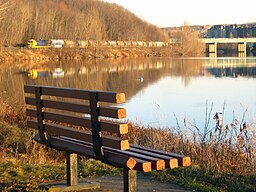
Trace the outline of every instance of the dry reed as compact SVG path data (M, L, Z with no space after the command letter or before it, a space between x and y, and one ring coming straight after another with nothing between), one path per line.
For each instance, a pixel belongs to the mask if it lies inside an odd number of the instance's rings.
M215 119L215 125L214 129L208 129L206 125L203 131L193 124L187 123L185 119L183 126L178 125L177 128L165 129L146 127L129 123L129 138L132 143L161 150L189 155L193 161L193 167L221 173L233 173L245 175L250 175L255 173L256 169L255 146L256 142L255 131L255 124L249 124L245 122L239 122L236 120L228 125L224 125L221 117L219 113L216 113L214 117ZM7 105L2 104L2 107L0 111L0 121L7 124L0 124L4 126L8 124L14 125L22 130L18 133L23 133L26 129L26 134L17 135L16 139L20 141L19 145L7 145L12 148L11 152L1 143L2 154L7 151L13 154L17 157L21 157L21 159L33 164L39 164L51 161L52 162L59 162L64 158L62 153L58 153L54 150L42 146L33 141L34 132L26 128L26 117L24 113L21 113L22 110L18 110ZM0 132L3 131L2 127ZM11 141L15 143L17 141Z
M194 167L218 173L232 173L246 175L255 174L256 168L256 132L255 134L256 127L256 123L246 123L243 118L241 122L235 119L232 123L225 125L223 122L224 107L223 112L214 114L215 127L209 129L209 123L211 116L211 111L206 114L206 122L205 127L202 129L184 119L184 125L179 125L177 118L177 127L170 129L157 129L150 127L144 127L141 125L135 125L130 122L130 138L131 142L141 145L170 152L181 153L189 156L192 158Z

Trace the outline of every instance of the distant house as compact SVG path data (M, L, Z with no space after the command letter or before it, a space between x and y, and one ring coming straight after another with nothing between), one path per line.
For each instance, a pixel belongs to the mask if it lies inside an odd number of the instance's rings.
M241 38L252 37L256 37L256 24L243 24L239 25L235 24L233 25L215 25L208 29L206 37L209 38Z

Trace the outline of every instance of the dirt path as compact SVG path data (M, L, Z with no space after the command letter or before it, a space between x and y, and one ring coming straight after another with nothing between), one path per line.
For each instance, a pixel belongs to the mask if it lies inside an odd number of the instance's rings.
M192 192L192 190L187 189L183 187L174 184L168 183L163 183L153 178L151 178L142 174L138 174L138 192ZM110 176L106 177L98 177L86 178L86 181L93 182L99 182L101 186L101 188L97 190L90 190L87 192L123 192L123 180L122 176L115 176L111 177Z

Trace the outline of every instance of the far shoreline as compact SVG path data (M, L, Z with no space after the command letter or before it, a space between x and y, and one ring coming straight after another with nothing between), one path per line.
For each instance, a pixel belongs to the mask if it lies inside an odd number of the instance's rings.
M173 49L169 47L158 47L150 48L146 47L136 48L125 48L127 47L119 48L109 48L101 47L93 48L95 47L87 48L63 48L59 49L55 48L30 49L26 48L10 47L5 47L0 49L0 63L28 62L37 62L60 61L64 61L66 60L71 61L102 58L135 58L158 57L171 57L190 56L194 55L184 55ZM203 52L202 55L195 55L198 56L202 56Z

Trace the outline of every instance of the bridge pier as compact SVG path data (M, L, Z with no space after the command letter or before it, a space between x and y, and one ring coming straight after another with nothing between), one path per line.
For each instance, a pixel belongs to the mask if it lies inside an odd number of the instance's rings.
M209 50L209 57L212 57L217 56L217 45L220 43L226 43L224 44L231 43L235 43L239 45L237 45L238 55L240 57L246 57L246 49L247 43L256 43L256 38L254 37L252 38L203 38L202 37L201 42L206 44L209 47L207 47Z
M209 57L217 57L217 42L213 42L215 43L210 43L208 44L209 48Z
M240 42L242 43L238 43L238 56L241 57L246 57L246 44L247 46L246 42Z

